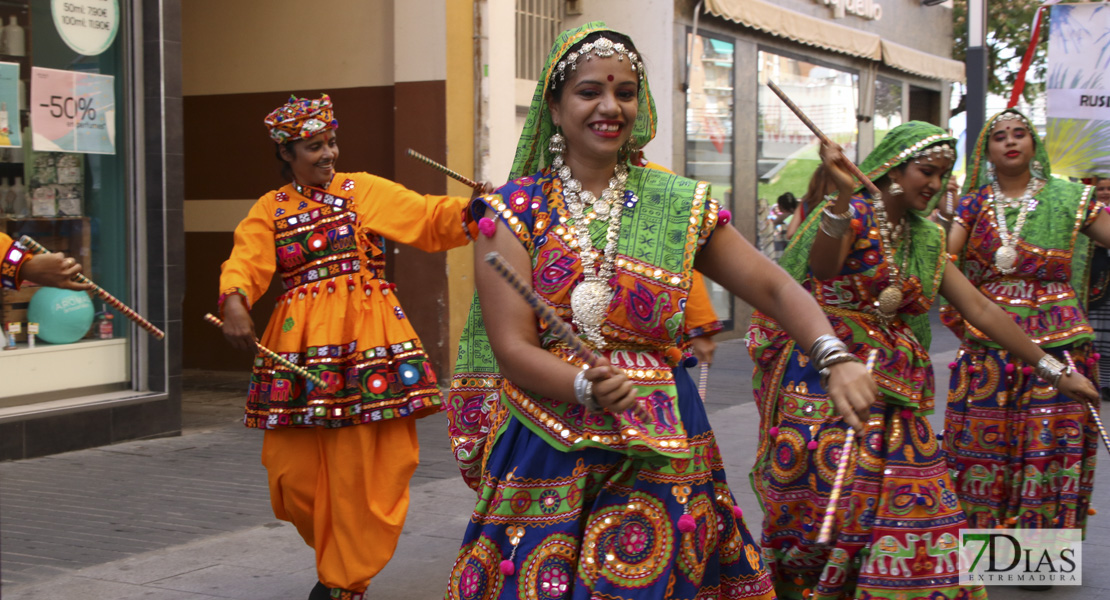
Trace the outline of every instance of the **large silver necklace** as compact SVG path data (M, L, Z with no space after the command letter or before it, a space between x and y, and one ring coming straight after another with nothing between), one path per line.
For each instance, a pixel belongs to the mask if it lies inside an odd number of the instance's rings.
M880 234L883 255L890 271L890 284L880 292L878 299L878 308L881 316L886 319L890 319L894 317L901 305L904 298L902 290L902 282L904 274L908 269L908 261L911 245L911 229L904 226L905 215L900 221L895 228L891 228L883 199L880 194L873 202L875 215ZM903 261L900 267L895 263L896 243L903 248Z
M563 192L572 221L571 225L580 257L584 278L571 293L571 307L575 324L597 348L604 348L606 343L601 331L613 293L609 281L613 274L618 241L621 224L622 200L628 174L627 166L618 162L608 186L599 199L587 190L583 190L580 182L573 178L570 167L564 164L563 157L557 153L552 160L552 169L556 171L563 182ZM602 254L594 247L589 231L589 223L595 219L608 223L606 243Z
M1036 208L1035 195L1039 188L1040 179L1031 178L1021 198L1012 200L1003 194L997 181L992 182L992 197L994 204L994 216L1001 244L994 256L994 264L1002 274L1009 275L1016 271L1018 255L1017 246L1029 212ZM1005 208L1012 207L1015 203L1019 205L1018 215L1012 234L1009 230L1005 214Z

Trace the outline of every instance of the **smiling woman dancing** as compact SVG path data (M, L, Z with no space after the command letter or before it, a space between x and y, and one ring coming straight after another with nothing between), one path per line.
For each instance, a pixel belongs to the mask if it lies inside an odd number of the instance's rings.
M774 593L727 484L714 436L694 384L678 363L686 300L693 268L789 324L791 334L828 364L832 396L852 419L874 399L874 386L861 363L847 357L817 305L789 277L745 242L734 228L719 226L719 205L709 198L708 184L629 164L632 156L654 136L656 117L643 65L630 39L598 23L591 23L561 34L551 52L518 145L512 181L474 205L476 214L492 214L475 248L479 258L495 249L528 278L541 300L573 322L580 337L602 354L601 365L587 370L493 271L479 261L475 272L485 331L474 320L459 352L493 355L505 379L494 411L476 505L447 589L446 598L769 598Z

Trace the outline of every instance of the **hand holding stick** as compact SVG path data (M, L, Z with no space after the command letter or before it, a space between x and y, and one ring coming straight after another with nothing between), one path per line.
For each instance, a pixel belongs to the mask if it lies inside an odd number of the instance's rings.
M854 452L855 432L850 426L845 432L845 440L842 446L832 490L819 533L817 544L826 544L830 541L832 528L839 500L850 461L850 455ZM867 372L872 373L878 354L878 349L873 349L869 355L867 363Z
M73 276L73 280L89 285L91 289L97 296L159 340L165 338L165 333L91 280L82 274L78 273ZM48 254L50 251L29 236L25 235L20 238L19 242L37 254Z
M302 367L293 363L271 350L262 345L256 339L255 343L258 350L278 363L286 367L296 374L310 381L317 386L322 388L326 388L324 382L317 376L311 373ZM211 313L207 313L204 317L205 320L219 327L223 328L223 321Z

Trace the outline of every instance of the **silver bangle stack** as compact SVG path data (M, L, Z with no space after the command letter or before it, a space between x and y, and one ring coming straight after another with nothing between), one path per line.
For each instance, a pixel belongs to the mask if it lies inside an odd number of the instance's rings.
M1063 363L1051 355L1046 353L1038 362L1035 368L1035 372L1037 376L1051 383L1054 387L1058 387L1059 381L1061 377L1071 372L1071 367Z
M815 368L819 373L824 387L830 374L830 367L844 362L853 361L859 362L858 358L851 354L846 344L838 338L827 334L818 337L814 342L809 354Z
M592 385L594 384L585 377L585 370L581 370L576 374L574 382L574 389L577 402L586 407L586 410L592 414L599 414L605 411L597 401L592 392Z
M838 239L843 238L847 233L849 229L852 212L851 207L843 213L839 214L832 212L827 205L822 212L822 218L819 227L820 231L833 238Z

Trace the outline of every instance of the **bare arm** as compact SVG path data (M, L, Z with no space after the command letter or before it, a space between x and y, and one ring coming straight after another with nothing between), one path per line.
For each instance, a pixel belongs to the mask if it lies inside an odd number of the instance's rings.
M968 322L985 333L990 338L1028 364L1035 365L1046 353L1032 341L1012 319L1009 315L982 293L950 262L946 262L944 275L939 291L964 317ZM1100 398L1094 386L1085 378L1077 373L1072 373L1059 381L1059 390L1072 398L1096 401Z
M818 336L835 334L824 313L810 294L777 265L760 253L729 226L717 227L710 241L698 255L695 264L697 269L742 299L779 322L804 351L808 351ZM852 362L832 366L828 389L830 396L847 423L859 429L860 420L865 419L870 405L877 398L877 389L862 364Z
M814 277L822 281L830 279L839 274L851 249L852 237L850 233L840 238L833 238L819 228L809 253L809 265ZM838 195L834 203L828 206L828 210L836 214L843 214L850 209L850 200L853 192L854 180L844 165L848 160L839 148L822 145L821 154L825 165L837 185Z
M794 237L794 232L798 231L798 227L806 217L801 212L801 205L806 204L803 202L799 202L797 209L794 210L794 217L790 217L790 222L786 224L786 237L788 241L790 237Z

